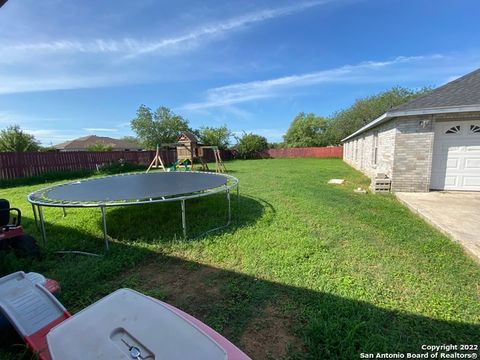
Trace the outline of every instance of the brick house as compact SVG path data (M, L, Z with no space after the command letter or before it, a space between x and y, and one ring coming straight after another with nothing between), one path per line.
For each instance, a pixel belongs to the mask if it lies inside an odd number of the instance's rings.
M373 179L372 185L379 178L388 178L391 182L391 190L397 192L426 192L432 189L439 190L480 191L480 68L407 103L391 109L376 119L342 140L344 147L344 161Z

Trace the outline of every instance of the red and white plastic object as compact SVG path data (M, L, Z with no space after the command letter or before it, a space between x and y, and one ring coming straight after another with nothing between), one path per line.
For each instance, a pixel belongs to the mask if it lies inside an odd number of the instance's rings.
M128 289L120 289L98 301L52 329L47 335L47 340L52 360L89 359L103 360L138 359L158 359L181 360L187 359L224 360L247 360L251 359L229 341L200 321L172 306L132 290Z
M0 310L23 338L30 349L37 354L41 360L95 359L99 360L132 359L160 359L181 360L185 359L232 360L248 360L251 359L224 337L194 317L168 304L129 289L120 289L93 304L72 317L62 305L50 292L58 290L58 283L52 280L48 281L41 274L18 272L0 278Z
M50 360L46 339L46 335L53 327L67 319L70 315L60 302L45 287L47 281L42 275L34 273L25 274L21 271L5 276L0 279L0 311L8 320L18 333L24 340L32 352L37 353L41 360ZM52 289L58 289L58 284L51 280L48 285Z

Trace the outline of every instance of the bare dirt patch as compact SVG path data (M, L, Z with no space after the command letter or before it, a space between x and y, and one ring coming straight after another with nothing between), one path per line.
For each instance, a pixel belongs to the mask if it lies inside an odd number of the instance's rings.
M228 282L232 280L232 275L220 269L177 259L171 259L166 262L157 262L153 260L137 266L123 274L120 286L130 286L167 302L189 313L200 320L212 326L216 319L221 319L215 328L224 336L235 343L247 354L255 360L262 360L281 359L287 355L290 349L294 351L301 351L302 347L300 340L291 334L289 326L294 319L283 313L277 306L270 303L256 311L248 311L240 313L231 312L232 300L232 293L227 293ZM238 320L243 318L247 320L238 328Z
M260 316L252 318L244 330L240 340L240 347L254 359L280 359L287 355L288 349L294 349L301 352L301 341L291 334L288 325L292 319L282 313L276 308L272 304L268 304L261 313Z
M163 298L173 305L189 312L195 316L201 315L199 311L192 312L192 310L204 308L202 306L212 301L220 301L222 297L220 289L222 284L218 281L218 269L207 266L192 266L191 263L180 261L170 260L165 263L159 263L152 261L137 267L124 274L123 279L134 277L140 288L150 291L157 292L164 294Z

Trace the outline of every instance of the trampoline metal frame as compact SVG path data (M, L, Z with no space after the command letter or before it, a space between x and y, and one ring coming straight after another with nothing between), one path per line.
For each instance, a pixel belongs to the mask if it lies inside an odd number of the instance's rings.
M220 193L225 191L228 207L227 224L211 229L199 235L199 237L211 232L219 230L228 227L231 223L231 190L236 189L237 194L237 203L239 200L239 180L231 175L225 174L215 174L215 176L222 176L227 178L227 183L221 186L188 194L175 195L169 197L153 198L146 200L116 201L108 202L74 202L48 201L34 200L33 195L49 190L55 187L64 186L73 183L71 182L41 189L29 194L27 198L31 204L35 223L42 236L43 244L45 244L47 240L44 217L42 207L53 207L62 208L64 218L66 215L66 208L91 208L96 207L100 208L102 223L102 227L105 253L108 253L109 249L106 215L106 207L130 206L179 201L181 202L181 210L183 237L187 239L186 200L203 197ZM133 175L145 173L132 173L106 176L101 178ZM80 251L69 251L73 253L98 256L99 255ZM213 175L211 173L198 171L189 171L189 173L200 173ZM78 181L92 181L99 178L93 178L91 179L84 179ZM63 254L68 251L62 251Z

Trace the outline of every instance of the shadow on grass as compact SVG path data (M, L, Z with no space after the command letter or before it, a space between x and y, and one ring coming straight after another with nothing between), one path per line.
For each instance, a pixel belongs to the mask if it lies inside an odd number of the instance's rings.
M480 326L450 321L441 321L422 316L380 308L365 302L344 298L323 292L318 292L264 280L238 273L172 257L155 255L133 269L123 274L122 278L112 283L112 288L130 287L168 302L190 313L223 334L255 359L354 359L360 357L360 353L395 352L422 352L421 344L454 344L477 343Z
M365 302L344 298L333 294L296 287L165 255L144 243L123 240L111 242L111 250L108 256L100 258L69 255L61 256L54 254L53 249L79 247L78 239L84 239L83 250L101 249L101 240L87 232L57 224L49 224L49 239L41 260L17 259L11 254L0 254L0 269L2 275L18 270L37 271L57 280L62 284L62 302L71 312L77 312L102 297L121 287L129 287L168 302L190 313L223 334L255 359L356 359L363 353L387 352L391 353L422 352L421 344L478 344L480 325L433 319L419 315L381 308ZM129 230L125 226L135 224L134 232L140 231L145 238L153 239L149 232L155 232L155 236L171 237L168 226L179 226L178 204L171 204L172 208L160 204L147 211L141 207L115 209L109 212L110 231L117 235ZM275 211L268 204L254 198L242 197L237 227L252 225L265 211ZM202 220L203 212L210 214L217 199L190 203L187 210L193 212L192 221ZM23 348L9 348L0 352L0 358L13 359L19 358ZM173 209L176 217L175 222L160 225L152 230L150 222L171 216ZM33 228L33 220L27 217L24 222L27 228Z
M110 236L120 241L125 240L132 240L148 242L166 242L178 239L183 239L183 235L181 219L181 205L179 201L137 206L118 207L109 209L107 215L108 232ZM227 223L228 215L228 205L225 194L218 194L211 196L187 200L186 207L187 238L190 240L195 239L201 239L204 234L212 229L223 226ZM234 192L231 197L231 209L232 223L227 227L216 230L213 234L231 233L238 229L253 225L262 217L265 211L274 213L273 207L266 202L256 198L241 195L237 198ZM100 218L97 225L101 226Z
M201 240L203 234L209 230L225 225L227 221L227 203L225 195L218 194L209 197L187 200L186 204L187 224L187 239L184 240L181 219L181 209L179 201L146 205L107 208L107 230L110 245L117 243L123 243L129 245L133 243L149 247L156 246L160 243L168 243L174 241L184 241ZM43 244L41 234L36 227L33 218L22 216L22 224L26 233L34 235L38 243L44 247L47 253L52 253L65 250L89 252L104 255L104 244L102 230L102 219L98 208L66 209L67 216L63 219L61 208L46 208L44 213L47 242ZM241 228L253 226L266 212L274 216L275 211L272 205L260 199L241 195L237 198L236 194L232 194L231 209L232 221L230 226L222 228L210 233L215 235L230 234Z

